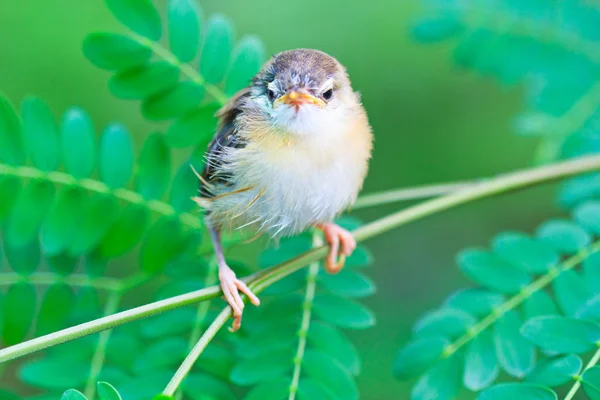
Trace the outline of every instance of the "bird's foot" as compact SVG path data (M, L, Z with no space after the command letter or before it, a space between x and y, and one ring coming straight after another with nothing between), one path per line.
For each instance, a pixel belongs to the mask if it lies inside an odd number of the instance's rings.
M330 247L330 251L325 261L325 270L329 273L334 274L339 272L343 268L346 256L350 256L356 247L356 241L353 236L352 233L336 224L330 223L317 225L317 228L322 230L326 241ZM340 255L339 260L338 259L338 254Z
M255 306L259 305L260 301L256 295L250 290L244 282L237 278L234 272L230 267L223 263L224 264L219 265L219 277L223 293L227 302L231 306L234 320L230 331L234 332L238 330L241 326L242 315L244 307L244 303L241 297L240 292L244 293Z

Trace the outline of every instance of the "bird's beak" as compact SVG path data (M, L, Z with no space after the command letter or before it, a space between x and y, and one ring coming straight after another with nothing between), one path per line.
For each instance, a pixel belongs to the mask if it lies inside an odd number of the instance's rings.
M274 105L278 106L282 104L286 104L294 106L298 109L301 105L306 104L310 104L315 105L319 107L325 107L325 102L319 98L315 97L310 94L295 88L288 90L287 93L276 100Z

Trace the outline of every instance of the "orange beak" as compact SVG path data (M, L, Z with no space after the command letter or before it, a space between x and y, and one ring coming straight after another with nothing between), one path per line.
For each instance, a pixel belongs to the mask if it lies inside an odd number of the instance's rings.
M324 101L309 94L295 89L291 89L284 95L275 101L274 105L277 106L281 104L286 104L290 105L295 106L297 110L301 105L306 104L311 104L320 107L326 106Z

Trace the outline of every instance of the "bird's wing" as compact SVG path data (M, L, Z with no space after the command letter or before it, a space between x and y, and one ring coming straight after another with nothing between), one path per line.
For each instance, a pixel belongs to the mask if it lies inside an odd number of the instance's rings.
M217 183L227 185L229 182L226 175L219 172L225 161L222 156L224 149L229 148L241 148L246 145L240 138L237 132L237 127L235 123L236 118L242 111L241 107L243 103L250 95L250 89L246 88L237 93L227 104L218 111L219 125L215 135L209 144L205 156L205 165L201 175L200 192L202 197L209 198L213 196L209 187Z

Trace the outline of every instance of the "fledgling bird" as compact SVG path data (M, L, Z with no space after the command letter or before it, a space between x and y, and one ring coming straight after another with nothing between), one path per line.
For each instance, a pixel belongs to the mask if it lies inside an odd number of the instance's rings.
M225 228L239 229L244 228L267 234L274 238L298 234L312 227L322 230L330 249L324 266L329 273L336 273L343 267L344 257L350 255L357 245L351 233L333 223L335 217L354 202L366 176L372 145L372 134L365 110L361 104L358 93L354 92L345 68L334 58L318 50L298 49L279 53L266 63L247 88L240 91L218 112L219 124L217 131L206 152L206 165L201 174L200 197L195 199L206 211L205 218L210 231L218 263L221 286L226 299L232 308L234 320L232 330L239 329L244 305L239 292L245 293L254 305L259 305L259 299L236 275L227 264L222 249L220 233Z

